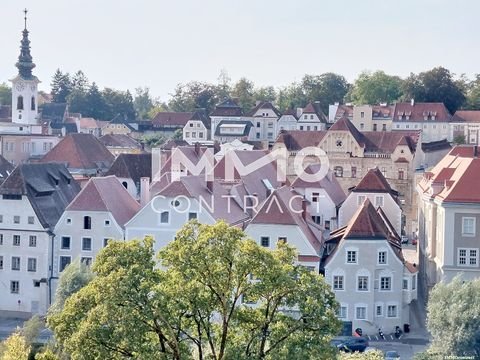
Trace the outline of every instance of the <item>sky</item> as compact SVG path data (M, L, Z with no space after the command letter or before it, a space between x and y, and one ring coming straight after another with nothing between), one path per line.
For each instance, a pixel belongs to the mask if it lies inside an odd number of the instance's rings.
M167 101L177 84L195 80L217 83L220 72L225 69L233 82L244 76L259 86L283 86L301 79L304 74L339 73L352 82L362 70L383 70L387 73L402 76L427 70L441 65L456 73L472 77L479 72L480 47L479 24L480 0L227 0L81 0L0 0L0 42L0 83L10 80L17 73L14 65L18 57L23 21L23 8L29 8L28 27L30 32L31 50L36 66L34 73L42 82L39 89L49 91L51 77L57 68L69 72L81 70L101 87L110 87L123 90L144 86L163 101Z

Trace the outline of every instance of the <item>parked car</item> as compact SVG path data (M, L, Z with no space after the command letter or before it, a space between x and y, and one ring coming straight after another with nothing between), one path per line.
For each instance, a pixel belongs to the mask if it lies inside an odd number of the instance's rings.
M400 356L397 351L387 351L385 354L385 360L400 360Z
M364 352L367 347L368 347L369 343L367 339L363 337L345 336L340 336L332 339L331 344L341 351L348 352L353 352L357 351L360 352Z

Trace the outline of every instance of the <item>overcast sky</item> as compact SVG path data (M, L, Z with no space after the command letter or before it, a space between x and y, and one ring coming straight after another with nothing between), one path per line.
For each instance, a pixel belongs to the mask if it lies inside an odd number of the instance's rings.
M18 56L23 22L23 7L29 8L29 26L33 59L37 66L34 72L42 82L40 89L48 90L52 74L57 68L71 72L81 69L102 87L106 86L118 89L133 89L139 86L149 86L153 94L166 101L177 83L193 80L216 82L221 69L226 69L233 81L245 76L259 85L281 86L300 79L305 73L318 74L330 71L345 75L350 82L363 70L382 69L388 73L403 76L441 65L458 74L465 73L469 76L480 72L480 36L479 25L480 1L476 0L250 0L137 0L133 1L113 0L44 0L0 0L0 47L0 83L9 80L17 73L14 64Z

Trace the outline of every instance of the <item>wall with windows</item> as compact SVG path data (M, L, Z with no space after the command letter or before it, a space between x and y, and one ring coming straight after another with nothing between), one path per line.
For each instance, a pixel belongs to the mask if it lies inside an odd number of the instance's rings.
M201 121L189 120L183 129L183 138L187 143L191 145L197 142L202 142L206 141L210 139L210 135L209 131Z
M48 270L50 242L50 236L40 223L27 197L23 196L15 198L0 195L0 314L11 316L28 317L32 314L45 314L48 306L48 286L47 281L49 274Z
M405 267L386 240L361 240L357 239L349 241L344 239L340 242L339 247L325 265L325 280L330 284L341 307L338 316L342 321L353 321L353 328L362 328L365 334L376 334L380 327L386 333L395 331L395 326L403 327L403 323L409 323L408 303L413 297L409 300L403 296L404 278L409 276ZM408 286L412 287L412 280Z

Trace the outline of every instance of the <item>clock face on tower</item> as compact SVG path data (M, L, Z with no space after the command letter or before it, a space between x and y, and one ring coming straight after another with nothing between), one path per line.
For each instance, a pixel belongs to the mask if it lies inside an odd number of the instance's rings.
M20 81L21 82L18 82L15 86L17 90L18 91L23 91L25 88L25 83L24 83Z

